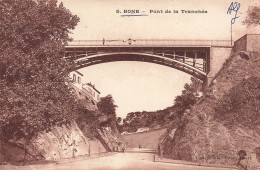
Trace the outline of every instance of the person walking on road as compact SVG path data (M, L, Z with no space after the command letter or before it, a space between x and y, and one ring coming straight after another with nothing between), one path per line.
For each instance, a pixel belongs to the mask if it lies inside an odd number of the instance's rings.
M237 164L238 168L238 170L247 170L248 168L248 160L246 158L246 154L247 156L246 151L242 150L241 149L238 153L239 158L237 159L239 159Z

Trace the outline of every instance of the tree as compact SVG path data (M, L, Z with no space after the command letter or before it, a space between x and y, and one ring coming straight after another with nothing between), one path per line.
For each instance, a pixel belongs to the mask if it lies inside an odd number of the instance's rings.
M69 81L67 73L70 68L70 63L63 59L64 44L71 40L69 37L70 30L74 29L80 19L76 15L72 15L69 10L63 7L62 3L58 5L56 0L1 0L0 3L0 92L0 129L3 129L3 135L4 139L19 138L25 139L25 146L32 137L38 132L42 130L50 130L51 126L68 123L70 119L75 118L79 104L74 95L71 94L71 89L65 84Z
M116 120L117 124L120 124L122 122L122 118L121 117L117 117Z
M174 101L174 105L173 107L175 111L176 112L177 112L179 118L181 118L185 110L188 109L197 102L200 96L200 94L202 90L202 81L199 80L193 77L191 77L191 83L189 84L185 84L184 89L181 95L177 96L176 97Z
M105 97L100 98L100 100L97 105L98 108L101 112L106 114L107 115L116 115L116 107L118 107L114 104L114 100L112 96L113 95L108 95Z
M113 132L118 133L116 118L116 107L118 107L114 104L114 100L112 96L113 95L107 95L107 96L100 98L100 100L97 105L98 109L104 114L108 117L107 121L102 123L102 126L111 126Z
M260 6L250 6L248 9L247 13L247 17L246 18L243 22L243 24L247 24L245 25L250 26L252 25L255 26L260 25Z

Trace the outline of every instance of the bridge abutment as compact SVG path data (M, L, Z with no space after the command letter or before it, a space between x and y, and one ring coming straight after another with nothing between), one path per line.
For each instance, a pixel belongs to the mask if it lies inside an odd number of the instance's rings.
M212 46L211 48L210 46L210 54L209 59L207 65L208 66L207 70L209 70L207 75L203 82L202 88L204 93L209 85L210 85L217 74L221 69L223 65L230 56L231 55L232 47L225 47L219 46L221 47L216 46Z
M207 76L203 82L203 92L205 92L207 88L212 82L217 74L221 69L226 61L231 55L231 53L234 53L242 51L251 51L259 52L260 54L260 34L247 34L245 35L234 42L234 46L232 47L222 47L214 46L210 47L210 57L207 64L209 72L208 71Z

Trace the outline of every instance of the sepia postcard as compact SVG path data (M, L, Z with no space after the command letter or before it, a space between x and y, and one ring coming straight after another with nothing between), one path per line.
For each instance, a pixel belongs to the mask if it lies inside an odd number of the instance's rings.
M237 1L225 0L107 0L0 0L0 170L111 170L117 169L130 170L236 170L260 170L260 0L241 0Z

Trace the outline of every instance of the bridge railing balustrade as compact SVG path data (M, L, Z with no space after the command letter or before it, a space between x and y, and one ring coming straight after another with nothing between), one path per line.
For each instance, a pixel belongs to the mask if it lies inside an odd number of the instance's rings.
M129 40L76 40L68 43L69 46L147 46L145 47L152 46L160 46L158 47L165 46L230 46L230 41L228 40L177 40L169 39L171 40L163 39L158 39L160 40L154 39L139 39L133 40L135 39L131 39Z

